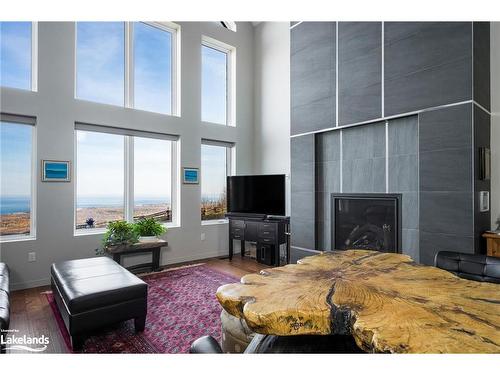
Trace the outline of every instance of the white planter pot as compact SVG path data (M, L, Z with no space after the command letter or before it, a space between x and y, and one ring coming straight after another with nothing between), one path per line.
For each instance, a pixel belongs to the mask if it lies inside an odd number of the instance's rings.
M156 242L158 239L158 237L156 236L140 236L139 239L140 242Z

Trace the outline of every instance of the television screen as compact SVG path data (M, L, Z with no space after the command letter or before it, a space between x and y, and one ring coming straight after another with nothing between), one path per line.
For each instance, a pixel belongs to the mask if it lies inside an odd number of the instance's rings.
M253 176L227 176L228 213L245 213L275 215L285 215L285 175L255 175Z

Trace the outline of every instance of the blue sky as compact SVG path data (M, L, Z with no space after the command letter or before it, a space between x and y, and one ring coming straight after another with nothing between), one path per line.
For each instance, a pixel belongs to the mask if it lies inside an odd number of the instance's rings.
M125 67L124 22L77 22L77 98L119 106L124 106ZM172 37L170 33L142 23L134 23L134 99L136 108L163 113L171 113L172 60L171 51ZM80 148L78 153L77 168L79 177L77 191L84 196L123 196L123 138L119 136L80 132ZM31 23L0 22L0 47L1 85L26 89L31 89ZM136 142L136 163L141 167L136 169L136 196L165 198L170 196L170 169L160 169L164 165L171 165L166 159L171 157L162 141L145 140ZM204 121L226 124L226 100L227 56L221 51L199 45L203 64L202 71L202 117ZM24 133L2 126L2 146L2 195L22 192L29 195L29 185L24 180L29 179L31 164L25 164L25 147L10 147L14 142L27 141ZM204 147L202 167L202 189L204 194L214 195L225 190L225 148ZM184 112L190 107L185 103ZM25 176L20 184L20 175ZM153 183L142 183L149 180Z
M5 86L23 89L31 89L31 22L0 22L0 85Z
M31 187L31 167L32 163L31 158L32 126L28 125L12 124L4 122L0 122L0 196L20 196L25 197L30 195Z

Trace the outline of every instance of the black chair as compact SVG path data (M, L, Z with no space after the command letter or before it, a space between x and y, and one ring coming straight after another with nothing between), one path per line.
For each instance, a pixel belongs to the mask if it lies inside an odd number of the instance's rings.
M467 254L458 252L446 251L441 251L436 254L434 264L438 268L448 271L462 278L482 282L487 282L500 284L500 258L494 257L490 257L485 255Z
M325 354L347 354L356 353L356 354L365 353L356 344L354 338L350 335L309 335L287 336L277 336L256 334L244 353L248 354L279 353L298 353L302 354L306 353ZM190 349L190 353L201 354L212 354L223 353L219 344L212 336L203 336L193 342Z

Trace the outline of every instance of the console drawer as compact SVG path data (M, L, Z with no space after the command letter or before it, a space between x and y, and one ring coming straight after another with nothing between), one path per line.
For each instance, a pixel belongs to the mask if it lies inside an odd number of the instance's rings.
M233 227L232 230L232 234L237 234L244 235L245 230L243 229L245 228Z
M262 238L274 239L273 240L276 238L276 232L272 230L260 230L258 234L259 237Z
M241 220L231 220L230 222L232 227L235 228L245 228L245 221Z
M259 223L259 231L272 231L276 232L277 226L277 224L275 223Z

